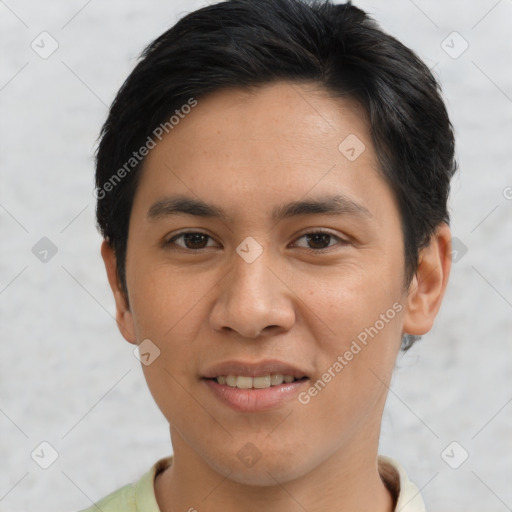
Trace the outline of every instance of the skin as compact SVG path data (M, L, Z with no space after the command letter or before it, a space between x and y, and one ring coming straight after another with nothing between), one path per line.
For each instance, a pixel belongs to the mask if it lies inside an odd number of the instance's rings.
M450 271L450 229L440 224L428 247L421 251L419 268L410 286L404 286L404 251L399 212L391 190L380 174L365 114L349 99L334 99L316 85L279 82L250 92L242 89L221 90L207 97L148 154L133 205L129 229L126 268L127 298L117 280L115 255L108 243L103 242L102 253L116 302L118 327L126 340L134 344L148 338L161 350L160 356L142 369L154 399L169 422L174 455L173 465L157 477L154 490L161 510L238 511L393 511L394 503L378 473L377 456L381 419L390 380L403 333L422 335L429 331L441 304ZM200 378L211 365L228 360L258 361L276 358L303 369L310 379L304 390L323 375L361 333L397 303L403 308L306 406L294 399L266 412L238 412L219 402ZM285 203L340 194L366 209L369 214L306 214L274 221L271 210ZM147 216L152 204L176 194L212 203L226 211L226 219L201 217L187 214ZM355 134L367 148L355 161L349 161L337 147L350 134ZM256 260L248 264L235 250L250 235L264 250ZM256 464L246 468L236 453L251 442L262 456ZM195 230L210 236L187 245L183 237L165 245L176 235ZM325 229L333 236L310 241L303 235Z

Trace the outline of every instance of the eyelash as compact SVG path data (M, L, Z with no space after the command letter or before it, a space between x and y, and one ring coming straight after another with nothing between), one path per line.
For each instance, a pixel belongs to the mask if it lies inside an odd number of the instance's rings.
M321 254L330 250L337 245L345 246L349 244L349 242L326 230L320 229L308 232L301 235L296 240L310 236L317 235L327 235L335 239L337 239L338 243L319 249L301 247L303 250L309 253ZM163 244L165 248L175 245L175 241L187 235L202 235L213 241L211 236L206 233L198 231L187 231L178 234L167 240ZM192 249L186 247L176 246L180 249L187 252L200 252L208 248Z

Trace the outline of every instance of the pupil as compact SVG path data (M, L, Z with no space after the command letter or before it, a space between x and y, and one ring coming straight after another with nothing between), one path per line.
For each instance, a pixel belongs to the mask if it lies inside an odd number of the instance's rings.
M205 246L204 242L205 242L207 237L205 235L198 233L191 233L185 235L185 242L188 248L201 248Z
M313 245L312 249L313 248L324 248L329 246L330 238L331 235L323 233L318 233L316 234L307 236L308 244ZM314 245L320 244L320 247Z

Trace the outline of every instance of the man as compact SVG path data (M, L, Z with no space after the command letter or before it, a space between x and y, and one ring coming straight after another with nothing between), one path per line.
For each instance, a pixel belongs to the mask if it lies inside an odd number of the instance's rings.
M128 342L138 344L149 389L169 424L174 455L160 460L135 484L129 484L96 504L102 511L194 511L275 510L409 512L425 510L420 495L397 461L377 455L381 417L397 353L430 329L441 304L450 271L450 234L446 204L455 164L453 132L435 79L416 55L382 30L362 11L349 4L292 0L231 0L193 12L151 44L119 92L105 124L97 157L97 221L104 237L102 254L116 302L118 328Z

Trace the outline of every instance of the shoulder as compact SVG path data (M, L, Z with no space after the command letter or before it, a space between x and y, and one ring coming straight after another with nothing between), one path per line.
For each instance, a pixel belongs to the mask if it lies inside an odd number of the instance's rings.
M85 509L79 512L97 512L99 508L103 512L136 512L137 510L135 499L135 483L126 485L97 502L89 508Z
M160 460L152 466L150 470L141 477L137 482L128 484L113 492L94 504L90 507L79 512L98 512L99 509L102 512L160 512L156 499L154 488L154 481L157 474L162 471L172 463L172 457L168 457Z
M425 506L417 486L409 480L404 468L395 460L386 456L379 455L378 462L380 475L385 484L396 499L396 506L394 510L404 512L425 512Z

